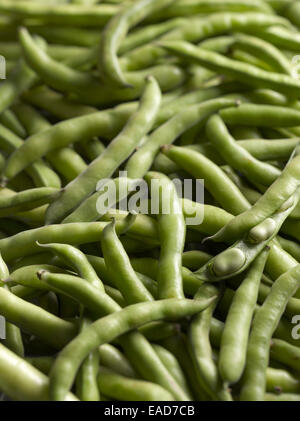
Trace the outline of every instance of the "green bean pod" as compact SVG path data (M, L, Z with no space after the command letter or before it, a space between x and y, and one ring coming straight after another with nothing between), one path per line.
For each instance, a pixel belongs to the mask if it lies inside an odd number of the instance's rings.
M235 103L235 99L219 98L214 100L214 99L195 105L186 108L176 114L169 120L161 126L156 129L148 138L146 143L139 148L128 161L125 168L128 173L128 177L133 178L138 178L143 177L151 166L157 153L158 153L161 146L173 143L178 136L197 123L203 124L210 114Z
M137 378L138 376L134 369L131 365L129 361L122 352L111 344L107 344L100 346L98 350L100 355L101 365L113 371L118 374L128 377L133 378Z
M270 354L270 358L282 363L288 367L292 370L299 371L300 363L300 355L299 348L282 340L273 338L271 342Z
M236 291L227 315L221 341L220 351L218 363L219 371L225 384L235 384L240 378L244 370L246 359L247 345L250 327L258 294L258 289L269 250L265 250L256 258L250 267L244 279L239 287Z
M81 277L91 284L103 291L104 287L96 272L88 260L84 253L83 253L77 248L73 246L67 244L53 243L38 243L39 246L49 250L53 253L61 258L64 262L72 268L70 269L75 269Z
M243 173L250 182L259 183L269 186L274 182L281 173L281 171L269 164L256 159L243 148L238 145L230 134L225 124L220 116L215 115L211 117L207 123L206 128L208 138L230 166Z
M29 176L31 177L34 183L38 187L48 187L61 188L61 181L57 174L42 160L37 160L31 164L28 168L24 167ZM0 144L4 151L8 152L10 154L22 147L25 143L24 141L4 126L0 126L1 130ZM7 180L5 176L2 180L3 185L9 180Z
M176 399L167 390L156 384L137 379L129 378L116 373L104 367L100 367L98 381L100 392L110 396L114 399L120 400L147 401L172 401Z
M49 264L31 264L33 265L24 266L17 269L11 272L10 274L5 280L6 283L15 283L18 285L22 285L30 288L44 290L50 290L46 283L41 283L39 279L37 278L36 273L40 270L44 270L48 271L52 273L64 274L69 273L62 268Z
M95 222L93 223L57 224L58 225L45 226L21 232L6 238L0 240L0 250L3 256L3 258L9 262L19 257L26 256L39 252L41 249L37 242L42 244L52 242L76 245L99 241L103 228L108 224L105 222Z
M157 83L153 77L148 77L145 89L138 110L134 113L118 136L112 141L104 152L97 159L93 161L81 175L66 187L61 197L50 206L47 211L46 219L49 224L55 221L60 221L65 217L91 193L96 190L96 185L98 181L104 178L111 177L113 173L126 158L132 153L134 149L151 128L156 117L160 103L161 97L160 90Z
M106 226L101 235L101 243L106 267L109 275L124 297L128 304L132 304L140 302L149 301L153 300L153 297L142 283L131 266L129 258L124 249L115 231L115 222L113 222Z
M268 41L282 49L285 48L289 50L298 51L300 43L300 39L299 34L295 32L285 28L276 25L261 29L258 32L259 37Z
M76 339L68 344L60 354L53 366L50 377L51 400L59 400L63 399L71 385L78 369L81 363L89 352L102 344L109 342L130 330L152 321L167 318L173 320L177 320L183 317L194 314L204 309L214 298L206 300L195 300L197 301L172 299L135 304L113 314L105 317L95 322L78 335ZM81 345L79 348L78 344L78 340ZM82 337L85 340L81 341Z
M23 138L27 135L25 129L15 114L11 109L7 109L1 113L0 120L1 124L2 124L13 132L20 137Z
M300 121L300 112L297 110L274 105L270 105L248 104L244 103L234 108L228 108L228 110L221 111L220 114L225 123L229 125L236 125L259 126L276 128L277 127L283 128L284 127L291 127L299 125Z
M41 188L30 189L19 192L16 193L8 189L4 189L0 190L0 217L9 216L13 214L33 209L47 203L51 202L55 197L58 194L59 190L55 188L49 187L39 187Z
M281 51L271 44L271 43L264 41L257 37L243 34L238 34L234 36L235 41L233 46L239 48L255 56L262 60L270 66L273 71L280 73L291 75L291 71L290 64L288 60Z
M88 355L81 365L79 372L76 379L76 396L82 401L100 401L100 395L97 383L97 379L99 368L99 354L97 349ZM91 322L86 316L82 315L81 318L81 322L80 331L84 330Z
M213 36L225 34L234 31L246 32L250 30L256 30L274 25L290 27L289 22L283 18L275 15L251 12L237 13L225 13L219 12L204 17L200 15L200 17L189 18L181 25L161 37L161 41L185 40L194 43ZM129 69L133 69L150 66L159 59L166 55L164 49L152 44L149 44L132 50L120 60L122 67Z
M184 390L185 390L187 394L191 393L189 389L185 375L176 357L169 351L165 348L160 345L154 343L153 347L162 362L168 370L173 376Z
M196 271L195 274L201 281L214 281L226 279L243 272L265 247L267 245L273 240L285 220L292 211L298 202L298 192L292 198L294 203L286 209L280 210L271 217L266 219L258 225L254 227L239 240L227 249L211 259L210 261Z
M136 370L143 375L144 378L150 381L155 381L168 390L180 399L188 399L185 393L168 372L158 358L148 341L138 332L132 332L120 339L121 344L129 355L134 355L134 358L130 360ZM96 288L77 277L61 274L57 275L46 271L40 271L39 276L43 282L45 282L52 287L70 296L82 304L93 314L95 318L103 317L103 314L108 314L121 311L121 309L118 304Z
M86 25L97 26L103 26L118 10L118 6L106 4L90 6L62 4L56 4L54 8L52 4L41 4L35 1L19 1L16 3L11 0L4 0L1 4L0 11L5 14L9 14L22 20L25 19L39 19L46 23L55 24L86 26Z
M39 85L25 92L24 91L22 98L28 103L35 106L45 110L49 112L53 115L59 118L63 119L67 119L76 117L97 112L97 109L93 107L75 102L68 98L66 98L61 94L49 88L45 85Z
M267 392L278 393L298 393L300 388L300 384L299 379L289 372L283 369L279 369L268 367L266 375L266 386Z
M181 269L182 263L181 256L184 248L186 228L185 229L184 218L182 208L175 186L172 181L162 174L153 172L149 172L146 176L147 185L155 185L158 190L158 197L156 197L158 208L158 227L160 242L160 254L157 271L158 295L159 299L170 298L184 298Z
M178 66L165 64L155 66L150 69L135 72L131 72L126 75L131 87L112 89L108 86L103 85L98 79L91 74L73 68L64 63L58 61L48 55L31 37L28 31L23 28L20 32L20 38L26 59L42 79L53 88L63 92L72 93L74 99L89 105L109 105L118 102L128 101L139 98L145 86L145 78L150 75L156 79L162 91L167 91L180 85L185 79L185 74Z
M283 203L290 203L289 200L294 195L297 190L299 185L298 176L298 163L300 159L297 154L293 159L290 160L278 178L252 207L252 208L238 215L216 234L213 238L216 241L232 241L253 227L272 215L275 211L280 211L280 207L285 205Z
M33 334L39 338L45 343L50 345L57 349L59 349L65 345L76 333L76 326L70 322L61 319L34 305L19 298L1 287L0 289L1 313L7 320L21 328Z
M127 87L128 85L122 73L117 56L118 49L122 41L131 27L138 24L141 21L148 15L169 5L173 0L140 0L133 3L128 7L121 9L121 11L112 18L106 26L101 38L100 44L99 67L100 75L111 85L116 86Z
M198 180L204 179L206 188L213 196L224 208L226 210L234 214L238 214L246 208L249 208L250 205L235 185L224 173L218 166L198 152L191 153L187 148L179 147L173 145L161 148L163 153Z
M264 303L257 312L254 318L249 340L247 355L246 366L242 382L242 386L240 400L263 400L265 391L266 377L266 369L268 365L268 351L271 338L283 313L288 300L296 291L299 287L299 264L297 266L284 274L277 279L273 285L270 293Z
M212 355L212 348L209 339L209 333L212 315L215 309L217 303L213 302L210 306L201 313L193 317L193 318L189 327L188 336L190 348L190 351L194 364L199 383L202 384L204 389L213 400L231 400L230 393L223 386L220 380L217 368ZM201 297L210 297L214 295L218 295L219 291L212 285L207 284L200 287L194 298L197 300Z
M156 17L160 19L165 18L169 18L175 16L188 16L196 14L204 14L220 12L220 11L227 12L242 12L253 11L264 12L265 14L272 13L272 9L267 3L259 1L252 1L220 0L180 0L160 12L157 12L150 18L153 19Z
M87 166L83 159L71 148L60 148L49 153L46 157L47 161L68 181L74 180ZM32 107L26 104L19 103L14 109L19 117L30 136L48 129L52 126L47 120Z
M299 262L300 262L300 248L298 244L299 243L294 242L294 241L283 238L284 237L277 236L277 240L278 240L282 248L290 254Z
M12 105L15 100L25 91L32 86L33 86L37 79L35 73L27 66L23 60L20 60L13 69L11 73L7 79L1 85L0 91L1 101L0 106L0 110L3 111Z
M184 57L194 61L206 67L211 70L224 73L225 75L232 76L238 81L257 87L273 89L286 94L292 97L296 97L300 91L300 82L291 77L291 76L273 72L269 72L258 68L252 65L236 61L223 56L217 53L196 47L189 43L182 41L163 41L159 44L169 51L182 57Z
M127 177L119 177L117 178L108 180L106 184L100 185L98 191L90 196L85 200L69 215L62 221L63 223L78 222L90 222L98 220L103 214L107 207L103 205L106 203L106 199L108 199L110 208L127 197L130 192L134 190L137 185L136 181ZM112 198L107 191L110 187L115 194Z
M7 348L0 343L0 364L1 368L0 373L0 390L12 398L21 401L45 401L49 399L49 378L31 365L26 361L7 349ZM73 401L78 400L73 394L69 393L66 397L66 400Z

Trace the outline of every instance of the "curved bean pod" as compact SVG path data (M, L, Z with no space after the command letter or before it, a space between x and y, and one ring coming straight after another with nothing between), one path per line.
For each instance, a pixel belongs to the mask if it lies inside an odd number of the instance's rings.
M18 285L22 285L30 288L49 291L49 287L44 283L40 282L36 275L39 270L44 270L53 273L65 274L68 272L63 269L59 267L49 264L33 264L26 266L22 267L11 272L9 276L5 280L6 283L10 283L12 282Z
M224 173L218 166L200 153L196 152L191 153L189 149L172 145L162 147L162 152L169 158L190 174L197 179L205 179L205 186L217 201L222 205L225 210L234 214L238 214L246 208L250 208L250 205L237 187Z
M296 146L298 145L300 138L277 139L272 139L272 141L265 139L258 138L249 140L250 139L236 140L237 145L243 148L251 154L255 158L261 161L277 160L284 161L288 160ZM223 166L225 163L219 153L213 145L212 143L204 142L205 143L183 146L186 148L199 152L211 160L216 164ZM173 162L161 153L157 155L154 164L154 168L158 171L168 174L178 171L179 167L175 162ZM235 182L232 176L232 172L223 167L223 171L225 170L226 174Z
M169 5L174 0L139 0L124 8L109 21L101 37L100 45L99 66L100 75L109 83L116 86L127 87L128 85L120 67L117 55L118 49L122 41L131 27L137 24L144 19L150 14Z
M83 173L65 188L61 197L50 206L47 211L46 218L47 223L52 223L55 221L60 221L65 217L91 193L96 190L96 185L98 181L104 178L111 177L113 173L121 164L133 151L140 141L147 133L151 128L155 120L160 104L161 96L159 87L154 78L149 77L137 111L131 117L123 129L119 134L109 145L99 158L93 161Z
M170 19L169 20L141 27L134 30L129 33L127 37L123 40L117 52L121 55L125 54L134 49L141 46L146 44L156 39L173 29L184 23L184 19L180 18Z
M21 357L24 357L24 347L20 330L17 326L5 320L5 338L3 344L12 351ZM2 257L0 253L0 287L2 286L8 290L7 285L3 284L2 280L3 281L9 276L9 272L8 268Z
M286 209L279 210L279 211L259 224L255 226L239 240L227 249L211 259L211 260L195 272L193 273L203 281L215 281L229 278L244 271L249 265L258 255L263 250L265 246L271 243L285 220L295 207L299 199L299 193L296 193L292 198L292 205L290 202Z
M250 12L238 13L214 13L206 17L200 17L190 18L184 23L161 37L161 41L178 40L183 40L195 43L207 38L235 31L245 32L274 25L290 26L289 22L284 18L274 15L268 15L261 13ZM133 50L122 57L120 61L123 67L129 69L144 68L150 66L160 58L165 56L165 51L157 45L149 44Z
M99 135L106 137L116 135L126 122L131 113L121 113L117 115L110 111L98 111L100 112L90 114L60 122L42 133L38 133L29 137L24 144L15 151L9 158L4 171L4 176L8 178L12 178L33 162L46 155L55 149L67 146L72 143L87 140Z
M172 31L163 38L161 39L176 40L184 40L195 43L205 38L210 38L214 36L230 32L244 31L246 32L251 29L256 30L262 27L267 27L275 25L286 27L291 27L290 23L285 19L279 16L273 14L269 14L250 12L237 13L231 12L221 12L219 13L214 13L207 17L203 17L191 19L184 25Z
M77 271L80 276L92 285L103 291L104 287L101 281L93 267L89 262L85 254L75 247L67 244L55 243L38 243L38 246L48 249L53 253L62 259L68 265L73 269Z
M214 298L207 300L196 300L198 301L171 299L135 304L111 315L105 317L95 322L77 336L75 340L70 342L68 346L62 351L56 360L50 374L51 400L60 400L64 398L68 390L71 386L75 375L81 363L88 353L100 345L108 342L132 329L136 328L146 323L153 321L168 318L166 319L177 320L183 317L194 314L204 309ZM80 348L77 344L80 343Z
M113 222L106 226L103 231L101 237L101 244L106 267L108 272L114 283L121 292L128 304L132 304L140 302L149 301L153 300L153 297L142 283L131 266L129 258L124 249L115 231L115 222Z
M127 79L131 86L130 88L116 88L113 90L108 86L103 85L96 77L83 71L79 71L53 59L34 41L27 30L23 28L20 32L20 39L26 59L30 65L45 82L55 89L64 92L74 93L74 98L89 105L100 105L104 106L116 102L121 102L139 98L145 86L145 77L151 75L156 78L163 92L169 90L181 84L185 78L183 71L177 66L164 64L160 65L138 72L132 72L127 75Z
M241 171L246 177L250 181L254 183L260 183L269 186L276 180L281 173L277 168L269 164L256 159L244 149L237 144L229 132L221 117L217 115L213 115L208 121L206 127L206 132L209 139L215 147L216 149L230 166L237 170Z
M43 283L46 283L45 287L59 291L68 296L74 299L79 303L85 306L95 318L98 318L113 312L119 311L121 307L103 291L99 290L98 288L79 277L63 273L50 272L45 266L45 269L41 266L39 271L34 272L37 274L36 287L40 282L41 288Z
M239 48L261 59L269 65L273 71L290 75L292 74L291 70L291 66L289 60L285 57L283 53L269 42L264 41L257 37L243 34L238 34L234 36L235 41L234 43L234 47Z
M135 369L146 379L160 384L172 393L179 399L188 399L185 393L176 382L164 367L151 346L145 338L138 332L131 332L119 339L127 354L134 355L134 359L129 359L133 364ZM42 270L39 274L41 280L46 282L52 287L56 288L75 299L79 302L83 304L93 313L95 317L102 317L103 313L108 314L121 311L121 307L105 294L100 291L80 278L68 275L57 275Z
M284 160L282 161L288 160L296 146L297 146L300 140L299 138L290 138L286 139L272 139L272 141L262 139L244 140L240 140L236 143L241 146L248 151L251 155L260 160Z
M277 211L294 195L298 188L300 176L298 175L300 158L297 154L293 159L291 159L277 179L250 209L237 216L212 237L216 241L233 241L237 238L242 235L253 227L272 215L273 213Z
M128 173L128 177L133 178L139 178L143 177L151 166L156 155L159 151L159 148L165 144L171 144L179 136L187 130L187 129L200 122L204 124L204 122L210 114L217 111L222 108L235 104L235 99L220 98L188 107L174 115L173 117L164 124L155 130L148 138L145 144L140 147L128 161L125 168Z
M299 96L300 90L300 82L288 75L270 72L263 70L251 65L233 60L223 56L217 53L196 47L189 43L182 41L161 41L160 45L168 51L181 57L187 58L196 62L214 71L221 72L229 77L233 76L237 80L253 86L273 89L293 97Z

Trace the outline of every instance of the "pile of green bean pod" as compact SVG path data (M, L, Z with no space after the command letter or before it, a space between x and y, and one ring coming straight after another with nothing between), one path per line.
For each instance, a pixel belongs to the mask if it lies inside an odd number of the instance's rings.
M33 401L300 401L300 55L300 4L299 0L59 0L0 0L0 150L0 400Z

